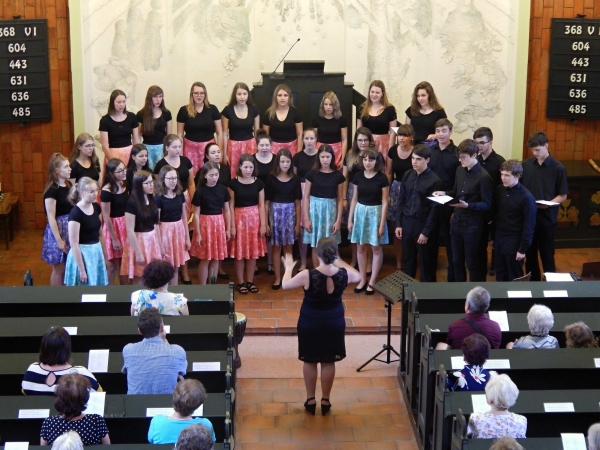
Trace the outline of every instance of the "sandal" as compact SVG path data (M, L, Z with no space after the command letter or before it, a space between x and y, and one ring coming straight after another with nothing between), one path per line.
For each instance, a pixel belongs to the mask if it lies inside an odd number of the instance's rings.
M245 283L238 283L237 289L239 293L243 295L247 295L249 292L249 290Z
M252 282L247 282L246 285L247 291L249 291L251 293L258 293L259 291L258 287Z

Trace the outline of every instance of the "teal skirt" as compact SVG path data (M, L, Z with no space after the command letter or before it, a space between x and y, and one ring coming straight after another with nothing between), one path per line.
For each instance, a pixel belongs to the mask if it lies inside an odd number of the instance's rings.
M93 286L108 285L108 277L103 253L101 243L99 242L95 244L79 244L88 279L86 283L81 283L80 273L71 249L68 254L66 263L64 283L68 286L86 285Z
M322 198L310 196L310 201L309 216L312 223L312 233L308 233L305 229L303 235L303 243L310 245L312 247L317 247L318 242L321 238L330 237L334 239L339 244L341 240L340 232L333 234L333 226L337 219L337 203L335 199Z
M386 244L389 242L386 222L385 226L385 230L383 235L379 238L378 231L381 222L382 212L382 205L372 206L368 206L357 203L354 211L353 228L350 237L350 241L361 245L368 244L374 246Z
M146 144L145 145L148 151L148 164L150 171L154 171L156 165L164 156L164 148L163 144L152 145Z

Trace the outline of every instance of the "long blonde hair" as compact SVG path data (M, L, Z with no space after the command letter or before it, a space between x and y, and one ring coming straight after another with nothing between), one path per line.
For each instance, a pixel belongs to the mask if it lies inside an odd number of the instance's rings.
M186 107L189 116L193 118L196 116L197 112L195 108L195 104L193 96L194 87L199 87L203 89L205 95L203 103L205 107L210 107L210 103L208 99L208 95L206 87L202 82L197 81L193 83L190 89L189 100L188 104Z
M294 108L292 93L291 89L285 84L279 84L274 90L272 98L271 106L267 109L266 113L271 120L275 118L276 114L277 100L277 95L280 90L284 90L288 94L289 98L288 105L290 108Z
M333 109L333 115L336 119L342 116L340 107L340 103L334 91L329 91L324 94L321 102L319 110L319 116L323 117L325 116L324 105L324 100L328 100L332 103Z
M370 97L370 89L373 87L379 87L382 91L382 97L381 101L383 105L384 109L392 105L388 100L386 91L384 83L380 80L373 80L370 85L367 93L367 97L365 101L361 106L360 118L363 119L367 118L369 116L369 112L373 104Z
M51 186L59 186L58 181L59 181L57 171L63 161L68 161L66 157L61 154L57 152L52 154L50 159L48 163L47 180L43 190L44 194ZM66 182L66 186L68 187L72 186L68 180Z

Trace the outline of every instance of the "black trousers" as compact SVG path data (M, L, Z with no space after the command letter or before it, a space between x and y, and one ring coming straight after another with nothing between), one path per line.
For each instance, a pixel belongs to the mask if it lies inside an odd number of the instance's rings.
M510 254L502 254L496 251L495 258L495 263L496 281L513 281L515 278L523 277L523 261L516 261L516 253Z
M437 241L437 230L433 230L430 235L426 244L418 244L417 241L425 226L425 222L411 217L405 217L403 220L402 239L403 253L403 272L415 279L418 256L420 263L420 282L435 282L436 280L438 246Z
M488 249L490 237L490 229L491 229L488 218L484 218L481 235L481 241L479 247L479 263L481 271L480 276L480 281L486 281L488 264ZM490 266L493 270L494 266L494 252L492 249L492 260Z
M525 264L526 272L531 272L531 281L541 281L541 273L538 258L538 253L541 260L544 272L556 272L554 256L555 252L554 241L554 233L555 225L549 226L536 226L534 231L533 240L531 245L526 253L526 259Z
M479 256L479 249L481 238L481 231L482 217L471 217L466 220L462 219L457 219L455 215L451 224L451 240L454 270L455 281L459 282L463 282L467 281L466 277L465 262L469 273L469 282L483 281L481 275Z
M445 245L448 263L447 276L447 281L452 282L456 281L455 278L454 271L450 233L450 219L454 211L454 208L445 205L441 205L436 209L438 210L439 228L439 233L440 239L436 248L436 265L439 248L439 245Z

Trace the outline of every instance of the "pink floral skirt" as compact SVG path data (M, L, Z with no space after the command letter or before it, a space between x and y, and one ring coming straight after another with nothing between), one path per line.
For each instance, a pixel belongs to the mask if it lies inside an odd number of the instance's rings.
M191 160L193 167L193 171L194 175L203 167L204 163L205 150L206 146L210 143L214 143L216 141L214 139L204 142L198 142L189 140L184 137L183 148L183 154Z
M342 169L342 144L343 143L340 142L336 143L326 144L331 146L334 152L335 158L336 167L340 170ZM324 144L324 143L317 142L316 147L317 149L321 148L319 147Z
M275 154L276 155L279 151L279 150L283 148L287 148L291 153L293 157L297 152L297 140L294 140L294 141L286 143L282 143L274 142L271 143L271 153Z
M252 139L241 141L228 140L227 145L227 152L231 173L231 179L235 178L236 172L240 157L243 154L255 154L257 151L257 147L256 142L253 137Z
M202 260L224 260L227 256L228 251L227 247L226 230L223 214L215 215L201 215L199 220L200 232L202 240L200 245L194 238L190 254Z
M265 255L267 250L266 240L264 236L260 237L260 216L258 206L252 206L248 207L239 207L234 208L234 213L236 232L236 237L231 239L229 243L229 252L231 257L239 260L244 259L256 259Z
M161 238L165 252L165 260L171 263L176 268L184 265L190 258L185 246L186 242L185 230L183 222L180 220L176 222L161 222L160 229Z
M384 135L373 135L375 146L378 151L382 154L385 163L387 163L389 147L389 133Z
M113 241L107 228L106 223L103 223L103 232L105 237L107 256L109 260L115 259L122 258L123 254L123 250L128 244L128 240L125 221L125 216L111 218L111 222L116 236L121 244L122 249L118 251L113 249Z
M136 232L135 235L142 254L144 258L144 264L137 264L136 261L135 253L130 242L124 247L123 258L121 265L120 275L126 275L131 279L142 276L145 266L150 262L154 260L159 260L163 259L160 250L160 245L155 230L147 232Z

